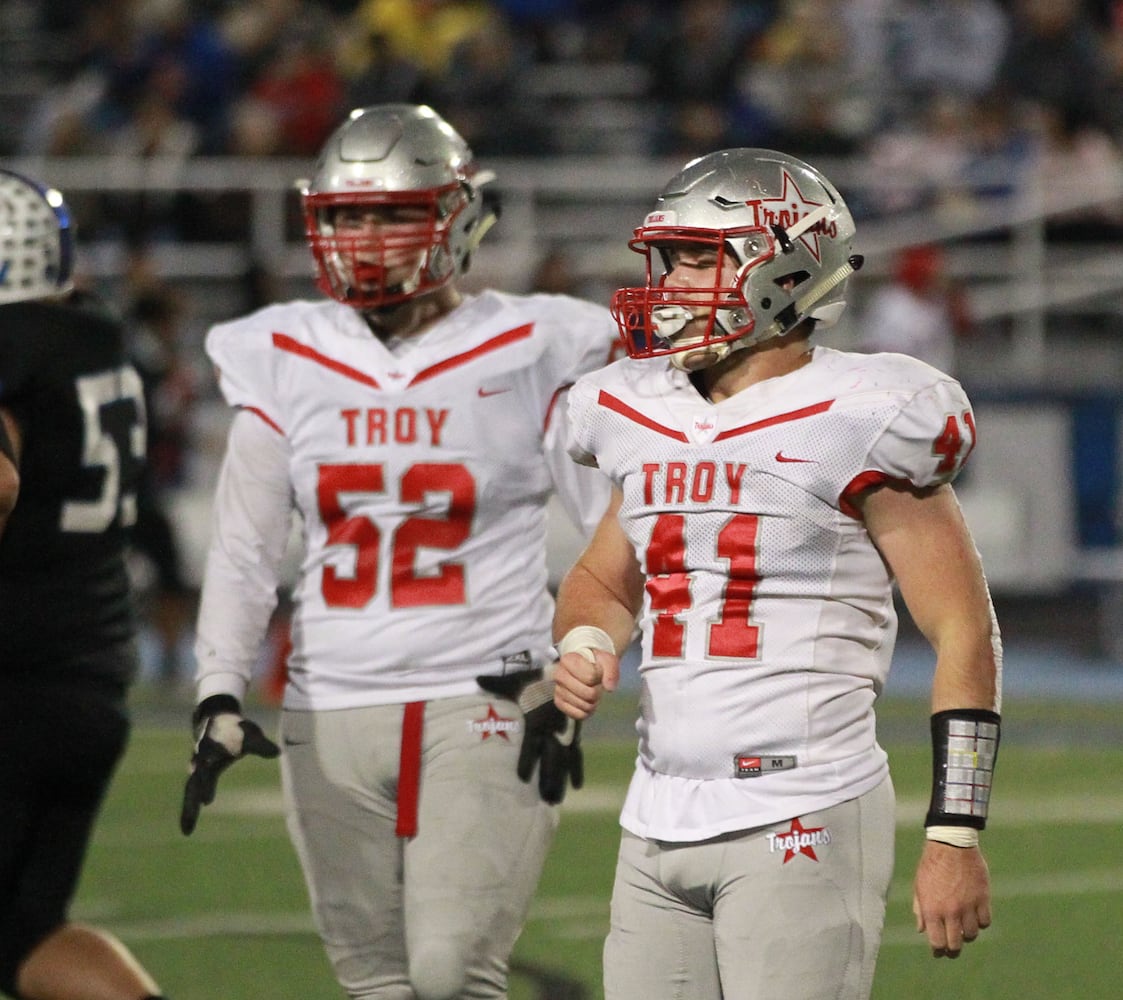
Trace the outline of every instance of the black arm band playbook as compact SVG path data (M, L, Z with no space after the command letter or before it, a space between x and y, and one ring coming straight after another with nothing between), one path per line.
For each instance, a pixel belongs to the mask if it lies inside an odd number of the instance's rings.
M931 801L924 826L964 826L982 830L986 824L993 775L1000 737L1000 716L992 711L976 709L955 709L936 713L930 718L933 750L933 783Z

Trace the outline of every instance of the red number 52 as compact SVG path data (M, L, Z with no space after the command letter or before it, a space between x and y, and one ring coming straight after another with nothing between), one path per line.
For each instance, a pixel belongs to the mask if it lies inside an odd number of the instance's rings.
M464 564L445 561L434 575L418 576L416 569L417 548L455 549L468 538L475 509L475 483L469 471L460 464L420 463L411 467L402 477L399 496L403 504L422 502L428 493L446 493L449 497L448 509L442 516L416 515L403 519L394 530L390 543L390 605L395 608L465 603ZM327 545L348 545L355 548L355 567L353 575L342 575L331 565L323 569L320 586L327 606L363 608L377 593L381 536L378 526L367 516L347 514L342 494L377 494L385 492L383 468L380 464L326 465L319 467L317 494L320 516L327 530Z

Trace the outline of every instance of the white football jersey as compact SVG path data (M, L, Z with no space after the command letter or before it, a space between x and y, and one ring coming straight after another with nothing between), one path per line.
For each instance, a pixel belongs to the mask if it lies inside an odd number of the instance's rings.
M591 527L607 503L608 483L599 473L577 467L565 453L564 430L550 432L563 392L579 375L605 364L616 341L615 325L606 309L565 296L517 296L487 292L472 297L395 353L374 336L357 311L330 300L275 305L210 330L206 344L228 403L253 412L283 437L288 489L302 522L303 555L295 590L286 707L326 709L423 700L477 691L475 676L541 664L549 650L552 609L545 558L546 500L555 489ZM225 502L226 541L210 548L200 619L200 696L224 689L238 695L236 678L247 679L263 622L250 642L238 615L252 616L271 580L254 577L266 527L249 525L238 507L252 511L253 477L241 474L240 494L221 485L215 503Z
M623 360L581 379L569 395L570 452L578 461L595 462L623 491L620 521L648 578L642 613L640 756L622 815L623 826L642 837L691 841L776 822L855 797L875 786L887 774L887 757L875 741L873 704L887 677L896 634L891 576L850 500L865 488L887 480L906 480L920 487L952 481L975 443L975 427L969 403L958 382L923 363L899 354L864 355L815 347L810 363L790 374L761 382L715 405L707 401L681 371L649 361Z

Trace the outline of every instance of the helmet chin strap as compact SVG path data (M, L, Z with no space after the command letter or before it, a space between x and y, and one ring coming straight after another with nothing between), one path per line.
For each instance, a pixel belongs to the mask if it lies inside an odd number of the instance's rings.
M498 220L498 215L493 212L489 212L482 216L473 231L469 240L469 249L471 253L477 248L485 235L495 224Z
M686 348L670 355L671 364L677 369L688 372L695 372L711 366L725 359L737 345L733 342L725 342L706 344L695 349Z
M748 345L741 341L710 342L704 334L680 338L681 331L696 318L695 314L684 306L675 304L657 307L651 311L656 334L660 339L670 343L674 342L677 350L670 355L671 364L683 371L695 371L712 365L722 360L738 347ZM748 318L743 308L721 309L715 311L714 326L727 333L739 326L744 325Z
M734 348L735 344L729 341L709 342L705 335L682 337L678 336L688 323L695 319L695 314L682 305L669 305L656 308L651 312L657 335L668 343L674 342L677 350L669 356L672 366L684 371L696 371L710 366L724 359ZM723 330L728 328L720 321L723 315L728 316L738 310L717 310L713 324Z

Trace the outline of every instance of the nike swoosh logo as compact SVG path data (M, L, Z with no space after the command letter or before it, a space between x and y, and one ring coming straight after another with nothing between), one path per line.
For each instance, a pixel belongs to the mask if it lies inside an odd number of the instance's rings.
M806 459L789 457L784 455L782 451L778 451L775 457L775 461L783 463L804 463L817 464L817 460Z
M484 398L512 391L508 388L503 388L492 390L485 390L482 386L478 390L479 397Z

